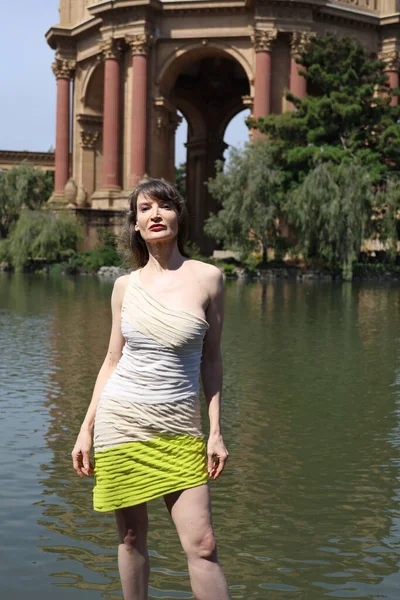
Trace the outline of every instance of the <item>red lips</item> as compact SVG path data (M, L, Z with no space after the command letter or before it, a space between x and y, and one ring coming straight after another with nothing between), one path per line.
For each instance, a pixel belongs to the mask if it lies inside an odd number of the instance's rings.
M163 225L157 224L152 225L149 229L152 230L158 231L167 228Z

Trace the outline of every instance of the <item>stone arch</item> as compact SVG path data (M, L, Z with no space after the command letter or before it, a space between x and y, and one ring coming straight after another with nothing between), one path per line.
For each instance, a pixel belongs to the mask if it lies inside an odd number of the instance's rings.
M247 108L249 108L242 105L238 106L226 115L226 117L221 123L221 127L220 129L222 138L226 137L225 136L226 130L229 124L235 116Z
M196 107L192 105L188 102L181 98L177 103L177 109L182 113L186 120L188 125L188 133L190 137L202 138L206 136L206 124L200 111Z
M194 62L208 56L213 56L220 55L229 57L237 61L243 69L249 82L249 87L251 88L253 77L253 71L252 67L244 56L235 48L230 45L213 41L212 43L201 44L197 43L193 44L188 44L170 53L161 66L157 80L157 84L162 94L168 94L181 70L190 62Z
M246 107L244 98L250 96L252 72L249 64L239 52L223 42L214 42L187 44L181 49L170 54L161 66L157 82L157 86L161 94L171 106L181 111L188 123L186 173L187 202L190 216L190 237L206 253L212 252L214 244L204 233L204 222L211 212L216 212L219 208L214 200L209 194L205 182L215 175L215 165L217 160L221 160L227 146L223 139L226 127L234 115Z
M104 62L99 60L97 57L87 64L82 81L80 93L81 111L77 116L77 120L79 128L81 153L81 172L79 178L80 182L91 197L94 192L101 187L103 179L103 142L102 138L104 103Z
M97 61L87 70L82 86L82 94L81 98L85 111L89 111L95 114L103 114L104 82L104 62L95 60Z

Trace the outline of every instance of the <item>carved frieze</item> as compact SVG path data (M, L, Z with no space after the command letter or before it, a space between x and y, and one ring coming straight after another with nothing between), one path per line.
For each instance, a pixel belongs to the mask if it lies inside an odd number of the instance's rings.
M59 57L58 56L52 64L52 70L57 80L62 78L67 79L71 79L72 73L76 67L76 61L68 59L64 59Z
M122 45L121 40L117 40L113 38L109 38L104 40L100 43L100 48L104 59L116 59L118 60L121 56L122 49Z
M272 3L269 1L258 6L258 10L257 12L259 20L269 20L273 19L293 22L304 21L308 21L312 22L313 18L313 12L311 7L296 5L290 7L285 4L281 5L278 3Z
M147 55L149 51L153 41L153 36L149 33L140 34L129 36L127 36L126 40L129 45L131 49L132 55Z
M252 41L256 52L271 52L273 43L277 36L277 30L273 29L268 30L264 30L255 28L252 35Z
M371 11L375 11L378 9L378 5L377 0L337 0L335 1L339 4L343 4L351 6L360 9L365 9Z

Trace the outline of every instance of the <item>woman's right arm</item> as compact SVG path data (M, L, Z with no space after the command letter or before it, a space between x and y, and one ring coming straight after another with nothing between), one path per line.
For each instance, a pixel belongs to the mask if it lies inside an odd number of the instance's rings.
M125 341L122 335L120 323L122 304L125 291L128 283L129 275L118 278L115 282L111 298L112 320L112 325L111 332L107 354L98 374L89 406L74 447L72 451L73 467L79 476L90 475L94 472L89 459L89 455L92 444L92 435L96 411L100 394L103 389L105 384L115 369L122 355L122 351Z

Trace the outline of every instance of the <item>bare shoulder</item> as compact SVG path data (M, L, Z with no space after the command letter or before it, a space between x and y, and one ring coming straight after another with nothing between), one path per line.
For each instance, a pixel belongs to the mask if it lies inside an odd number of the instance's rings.
M221 288L223 284L223 276L219 268L214 265L200 261L194 260L190 260L190 265L196 277L201 284L207 291L210 296L214 296Z
M117 278L114 283L113 294L116 298L118 300L122 301L125 292L129 281L130 275L131 274L126 274L128 275L123 275Z

